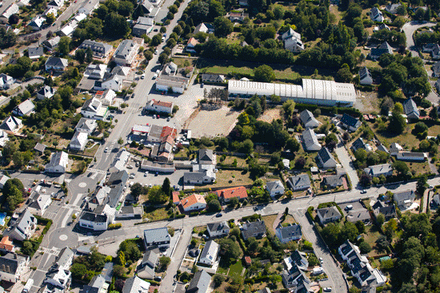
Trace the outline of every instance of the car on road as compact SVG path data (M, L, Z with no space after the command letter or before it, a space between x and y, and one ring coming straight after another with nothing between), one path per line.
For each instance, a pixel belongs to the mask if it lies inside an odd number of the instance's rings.
M156 79L158 76L156 73L153 75L153 79Z
M170 121L170 117L168 117L167 120L168 123Z
M366 194L367 192L365 189L360 192L362 194Z
M140 78L143 79L145 78L145 74L142 74Z
M324 262L322 257L320 257L319 260L322 265L323 263Z
M156 171L155 176L158 176L158 172L157 173Z
M144 177L147 177L148 173L148 172L147 170L144 174Z
M326 287L322 289L324 290L322 291L327 292L332 292L332 288L330 287Z
M109 149L108 148L107 146L104 151L106 153L107 153Z
M217 215L216 213L216 217L222 217L224 215L222 213L218 213Z

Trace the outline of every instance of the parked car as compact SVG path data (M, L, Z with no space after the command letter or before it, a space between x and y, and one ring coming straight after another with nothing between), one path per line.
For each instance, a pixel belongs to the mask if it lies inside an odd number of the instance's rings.
M217 215L216 213L216 217L222 217L224 215L222 213L218 213Z
M367 192L365 189L360 192L362 194L366 194Z
M332 290L332 288L330 287L326 287L322 290L325 292L331 292Z
M106 153L107 153L109 149L108 148L107 146L104 151Z

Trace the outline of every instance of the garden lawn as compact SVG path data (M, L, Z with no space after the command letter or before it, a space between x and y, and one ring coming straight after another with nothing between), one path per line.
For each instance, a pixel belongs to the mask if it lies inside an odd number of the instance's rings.
M217 172L217 176L216 183L209 185L204 186L207 187L226 187L238 185L248 185L253 183L253 180L249 177L251 173L247 172L248 173L242 175L243 171L227 170L220 170Z
M382 253L384 252L380 253L374 249L376 240L381 236L381 233L380 233L375 225L370 225L365 227L365 233L362 234L365 242L366 242L370 245L372 249L370 253L368 255L371 257L373 257L377 255L384 254Z
M144 215L144 217L148 218L151 221L166 219L169 217L165 208L159 208L155 209L154 207L149 207L148 206L147 211Z
M235 264L231 265L229 271L228 275L232 277L237 276L241 276L243 269L243 267L241 259L239 259Z
M271 232L273 234L275 234L275 230L273 228L274 221L276 220L277 216L277 214L272 214L274 215L263 216L262 219L265 222L267 230ZM295 223L295 222L294 218L290 215L288 215L285 220L280 223L285 224L291 224Z
M426 161L422 162L404 162L409 168L411 172L415 171L415 175L418 175L431 172L431 169L428 162Z

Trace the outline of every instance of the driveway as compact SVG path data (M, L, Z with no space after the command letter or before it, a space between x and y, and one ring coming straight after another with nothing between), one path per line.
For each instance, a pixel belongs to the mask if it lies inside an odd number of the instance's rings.
M326 245L315 231L314 227L305 216L305 210L297 210L294 216L295 218L301 226L303 235L305 238L313 244L314 251L317 257L323 259L322 268L323 266L324 270L328 277L327 281L320 282L320 287L332 287L334 292L347 292L347 286L345 282L343 277L343 273L339 266L335 261Z
M335 152L337 155L340 162L345 170L345 171L350 179L352 188L356 189L359 183L359 179L358 178L357 173L353 165L353 162L350 155L344 146L343 142L339 142L335 150Z

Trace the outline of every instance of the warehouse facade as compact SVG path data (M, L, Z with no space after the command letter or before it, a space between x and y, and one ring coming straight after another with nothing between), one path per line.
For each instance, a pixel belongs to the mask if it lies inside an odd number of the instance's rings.
M233 80L229 80L228 85L229 99L242 98L248 98L254 95L270 97L272 95L280 96L283 100L292 99L297 103L312 104L324 106L352 107L356 99L356 92L353 84L347 83L338 83L334 81L307 79L302 79L302 85L284 84L269 83Z

